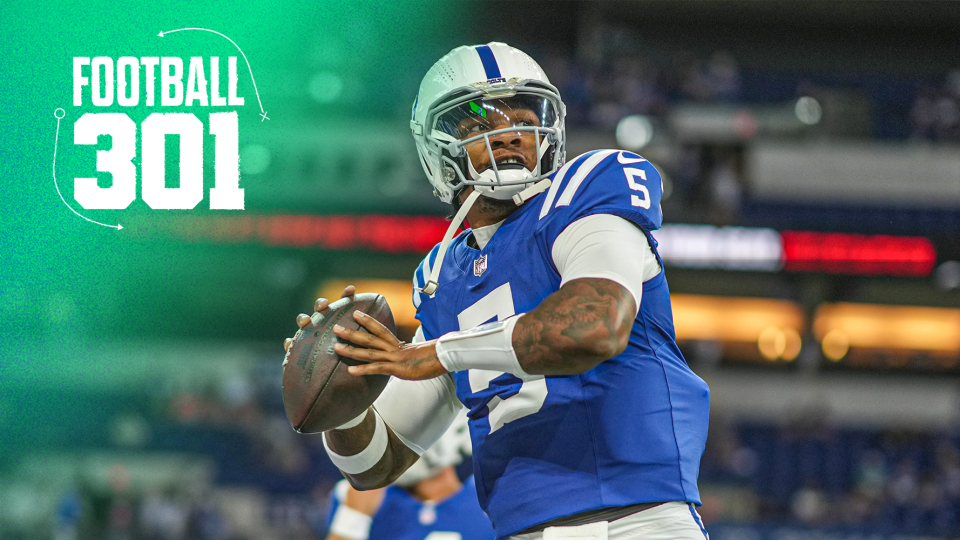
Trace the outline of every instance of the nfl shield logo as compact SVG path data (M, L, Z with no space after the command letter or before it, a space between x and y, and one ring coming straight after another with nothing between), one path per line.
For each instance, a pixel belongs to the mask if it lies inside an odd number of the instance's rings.
M474 275L479 277L486 271L487 267L487 255L483 255L478 259L474 261Z

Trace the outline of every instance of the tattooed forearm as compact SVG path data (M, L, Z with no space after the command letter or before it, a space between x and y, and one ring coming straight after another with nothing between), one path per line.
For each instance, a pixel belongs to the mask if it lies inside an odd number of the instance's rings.
M383 487L391 483L411 465L418 459L417 454L405 446L392 432L388 430L388 444L383 457L370 469L362 473L344 475L355 489L365 490ZM340 455L349 456L358 454L370 444L373 437L376 421L373 414L368 413L364 421L355 427L343 430L333 430L326 432L327 443L331 450Z
M513 332L513 344L519 361L524 370L532 374L557 375L582 373L624 350L628 342L636 310L634 298L623 286L606 279L585 278L572 281L548 297L535 309L520 318Z

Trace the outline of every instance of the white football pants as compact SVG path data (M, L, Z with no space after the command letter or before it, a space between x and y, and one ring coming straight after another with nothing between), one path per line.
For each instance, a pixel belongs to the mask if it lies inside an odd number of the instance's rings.
M709 540L709 536L702 525L702 521L692 505L680 502L670 502L609 522L603 521L579 526L561 527L549 527L541 532L512 536L507 540Z

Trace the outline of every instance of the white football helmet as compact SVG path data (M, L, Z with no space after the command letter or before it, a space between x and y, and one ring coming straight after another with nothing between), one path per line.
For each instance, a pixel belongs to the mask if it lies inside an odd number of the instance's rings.
M448 466L460 464L464 457L472 455L472 445L469 433L468 421L464 410L456 418L449 428L439 440L422 454L420 458L394 482L402 487L411 487L421 481L434 477Z
M485 197L507 200L557 170L565 161L565 108L557 91L538 64L524 52L503 43L494 42L483 45L458 47L436 62L423 79L413 106L411 127L422 166L440 199L449 203L460 189L470 184ZM536 164L532 171L521 159L504 157L497 163L493 148L509 135L534 138L537 152ZM490 167L478 172L467 152L474 145L484 145L488 154Z

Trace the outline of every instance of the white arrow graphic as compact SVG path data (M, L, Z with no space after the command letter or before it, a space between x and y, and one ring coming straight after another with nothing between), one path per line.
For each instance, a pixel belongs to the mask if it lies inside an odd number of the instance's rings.
M80 217L90 222L95 224L120 230L123 228L120 224L112 225L101 223L88 218L82 215L74 209L67 203L59 189L59 188L56 176L56 161L58 141L59 136L60 120L65 116L65 112L63 108L58 108L54 111L54 115L57 119L57 128L55 140L53 163L53 167L52 169L55 186L61 199L68 208Z
M249 61L239 46L231 39L227 36L219 32L213 30L202 28L183 28L167 31L162 31L157 35L162 38L166 34L184 31L204 31L216 34L230 41L237 49L243 57L247 65L251 78L260 108L261 112L262 121L269 119L266 112L263 108Z

